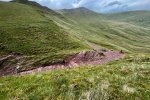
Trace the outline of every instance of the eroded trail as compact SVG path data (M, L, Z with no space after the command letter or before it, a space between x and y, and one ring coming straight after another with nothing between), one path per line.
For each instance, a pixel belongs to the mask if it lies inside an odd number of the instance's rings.
M95 50L91 51L85 51L75 54L68 56L68 58L66 59L64 64L57 64L49 66L42 67L28 71L22 72L17 74L22 75L34 73L39 73L45 71L49 71L57 69L73 68L76 67L83 65L95 65L104 64L115 60L122 59L124 56L124 54L117 51L103 50L98 50L94 51Z

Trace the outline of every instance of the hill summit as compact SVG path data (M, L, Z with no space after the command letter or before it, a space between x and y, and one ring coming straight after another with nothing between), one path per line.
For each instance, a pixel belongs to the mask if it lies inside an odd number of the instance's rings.
M13 2L24 3L28 3L30 1L26 0L12 0L14 1L10 1Z

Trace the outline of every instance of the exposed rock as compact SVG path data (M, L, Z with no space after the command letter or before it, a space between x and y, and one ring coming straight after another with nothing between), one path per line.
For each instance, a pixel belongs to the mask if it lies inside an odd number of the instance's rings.
M0 76L6 75L15 74L17 69L17 64L20 62L22 62L22 57L24 57L19 54L10 54L12 55L8 55L2 56L0 58Z
M120 59L124 57L124 54L122 52L107 50L103 49L99 49L97 50L87 51L83 51L75 54L69 55L68 56L64 61L64 63L58 63L53 65L47 66L42 66L35 69L29 70L30 71L19 72L19 69L21 65L24 61L22 58L23 57L22 54L18 53L17 53L7 56L0 57L0 62L1 66L0 71L0 76L13 74L17 74L21 75L28 74L32 73L37 72L47 71L57 69L72 68L77 67L83 65L92 65L103 64L107 63L111 61Z
M4 62L12 57L12 55L7 55L9 56L0 57L0 67L3 63Z
M120 53L124 54L124 51L122 50L120 50Z
M120 59L124 57L124 54L121 53L116 51L110 51L112 50L108 51L110 50L104 51L102 53L102 50L97 51L93 50L95 51L84 51L79 53L73 54L68 56L64 62L64 64L58 64L42 67L28 71L22 72L18 74L20 75L24 75L32 73L38 73L44 71L48 71L57 69L72 68L77 67L83 65L94 65L103 64L116 60Z

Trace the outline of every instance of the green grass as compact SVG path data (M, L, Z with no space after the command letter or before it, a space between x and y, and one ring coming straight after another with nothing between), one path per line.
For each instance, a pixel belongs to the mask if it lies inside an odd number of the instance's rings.
M64 10L55 12L47 8L41 6L34 2L28 2L25 0L25 2L19 3L15 2L9 3L0 2L0 25L0 55L8 55L12 53L18 53L23 54L23 63L21 66L21 70L31 69L34 67L50 65L56 63L62 63L67 54L79 52L85 50L90 49L86 42L96 45L99 47L125 51L129 53L125 59L112 62L108 64L93 66L82 66L78 68L71 69L57 70L22 76L10 76L0 77L0 99L4 100L13 99L30 99L63 100L100 100L110 99L113 100L133 100L137 99L142 100L148 100L150 97L150 88L149 83L150 77L150 45L149 12L145 11L138 12L130 12L108 15L104 15L96 13L84 8L80 8L72 10ZM9 67L18 61L16 59L8 61Z
M133 100L137 99L144 100L148 100L150 97L150 88L149 83L150 77L150 57L147 55L142 55L130 55L126 57L126 59L118 61L113 62L105 65L93 66L83 66L78 68L61 70L57 70L49 72L44 73L34 74L23 76L13 76L1 77L0 80L0 97L2 100L9 99L46 99L57 100L55 99L64 100L79 100L77 99L86 100L96 100L103 99L124 100L128 99Z
M53 13L51 10L47 10L41 6L41 8L36 6L22 4L20 3L6 3L0 2L0 9L4 9L0 11L0 53L3 54L19 53L24 55L25 56L29 56L26 58L30 58L33 63L28 66L37 66L48 65L59 62L62 62L67 54L80 51L88 48L88 47L81 43L81 42L70 36L68 34L64 29L55 24L52 20L52 19L45 17L44 15L46 12L50 14ZM69 51L70 52L65 52L65 51Z
M26 56L30 59L31 57L34 66L39 65L48 65L59 62L62 62L65 56L69 53L78 52L84 50L89 49L89 47L85 42L85 40L95 44L99 46L99 47L117 50L123 50L127 52L136 52L141 53L150 52L150 31L148 27L144 28L143 26L138 26L123 20L120 21L113 19L113 22L108 16L101 14L96 13L85 8L81 8L68 10L63 10L55 12L34 2L27 2L26 0L25 4L21 3L14 2L10 3L5 3L1 2L0 5L0 12L0 54L9 54L13 52L22 54ZM129 20L128 15L125 19ZM141 13L138 14L142 17ZM148 17L148 12L146 12L146 13ZM114 17L115 15L109 15ZM148 20L148 18L144 20Z
M112 14L108 14L107 16L110 20L110 17L113 21L114 20L122 22L123 20L123 22L127 22L133 24L143 26L144 25L146 27L150 27L150 20L149 22L150 16L150 11L131 11L127 12L117 13Z
M62 15L70 21L67 21L63 19L59 18L59 21L57 16L55 16L53 20L60 24L57 24L63 27L72 33L72 35L83 41L83 40L87 40L100 46L106 48L118 50L122 49L123 50L127 52L135 52L139 53L143 52L150 52L150 29L148 25L149 25L150 16L150 12L148 11L140 11L112 14L107 14L109 15L103 14L99 14L89 10L85 8L76 8L78 9L63 10L59 11ZM144 21L142 22L141 22L137 20L141 20L141 17Z
M1 25L0 31L0 35L1 35L0 39L1 45L1 49L11 52L18 52L26 54L34 54L51 51L55 53L60 50L66 49L67 50L73 49L80 48L81 45L65 34L64 35L65 31L62 31L60 27L55 24L51 19L48 19L39 14L41 13L37 11L33 7L17 3L1 3L2 6L0 6L2 10L1 9L0 16L1 16L0 19L1 22L0 27ZM10 21L9 19L10 17Z

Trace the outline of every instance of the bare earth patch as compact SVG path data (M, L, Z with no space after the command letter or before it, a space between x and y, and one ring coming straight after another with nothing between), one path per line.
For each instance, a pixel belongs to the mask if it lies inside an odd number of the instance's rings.
M40 72L53 70L58 69L72 68L77 67L83 65L95 65L104 64L115 60L122 59L124 56L124 54L120 52L116 51L106 50L99 49L101 50L85 51L75 54L71 55L68 56L64 62L64 64L57 64L43 67L39 67L39 68L23 72L17 74L22 75L34 73L38 73Z

